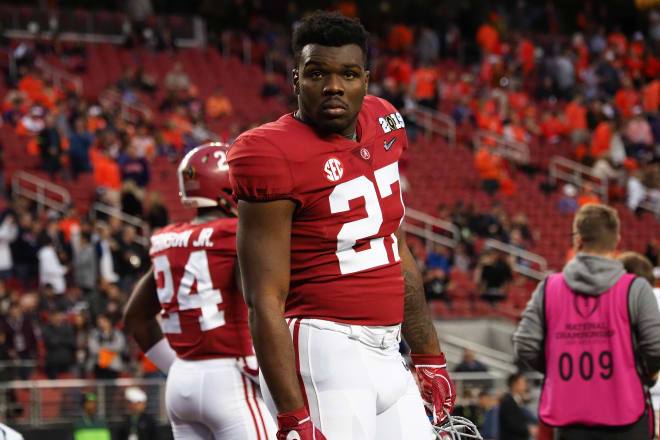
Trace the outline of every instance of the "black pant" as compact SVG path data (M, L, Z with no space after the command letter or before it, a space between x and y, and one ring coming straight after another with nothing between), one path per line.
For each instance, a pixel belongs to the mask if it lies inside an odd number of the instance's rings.
M645 414L639 421L627 426L615 427L573 426L556 429L559 433L558 440L648 440L652 438L649 426L648 414Z

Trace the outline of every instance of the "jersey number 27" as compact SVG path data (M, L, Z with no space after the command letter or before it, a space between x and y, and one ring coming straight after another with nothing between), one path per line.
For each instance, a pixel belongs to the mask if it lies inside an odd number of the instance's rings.
M195 309L201 309L199 320L201 331L208 331L221 326L225 324L224 310L218 310L218 304L222 303L221 291L213 287L207 256L205 249L191 252L176 293L179 311ZM157 280L161 272L163 276L163 287L157 287L158 298L162 305L170 303L174 296L174 284L169 260L167 255L158 255L153 260L154 276ZM178 312L168 312L167 316L163 316L161 322L164 333L175 334L181 333L181 327ZM192 286L197 281L196 294L191 294Z
M378 234L383 222L383 216L375 185L366 176L362 175L349 181L336 185L329 197L330 209L332 214L348 211L350 209L349 202L354 199L364 198L367 217L344 224L337 235L337 248L336 255L338 259L341 274L348 274L381 266L390 263L385 246L384 237L377 237L370 240L370 248L359 251L354 250L357 241ZM399 181L398 162L394 162L375 171L374 174L380 196L383 199L393 195L392 185ZM395 262L400 260L395 233L390 235L393 241L392 248ZM399 190L399 199L402 206L401 194Z

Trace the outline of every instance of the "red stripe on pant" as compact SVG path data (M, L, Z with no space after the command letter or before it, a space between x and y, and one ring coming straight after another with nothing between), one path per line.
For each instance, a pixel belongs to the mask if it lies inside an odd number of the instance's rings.
M295 321L293 331L293 342L295 354L296 372L302 394L304 401L305 407L309 408L307 396L304 383L302 378L300 366L300 350L299 346L300 342L299 338L301 318L296 318Z
M258 424L256 419L255 414L250 403L250 400L248 394L248 386L246 382L248 379L242 374L241 373L241 377L243 384L245 399L249 410L253 421L258 440L261 440L261 436L259 430Z
M256 407L263 432L266 439L268 438L268 433L259 404L257 398L257 393L256 386L254 382L251 383L252 387L253 395L252 395L255 406Z

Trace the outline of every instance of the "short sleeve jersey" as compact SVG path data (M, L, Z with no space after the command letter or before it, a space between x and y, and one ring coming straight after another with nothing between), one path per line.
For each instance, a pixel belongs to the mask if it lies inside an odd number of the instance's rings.
M253 355L253 351L247 320L247 308L235 280L237 218L222 218L198 224L182 223L172 224L156 232L151 238L150 254L153 266L159 300L163 308L161 322L164 334L180 358L191 360Z
M291 199L298 204L292 220L291 244L291 275L289 295L286 303L285 316L315 318L365 325L389 325L401 322L403 318L403 280L395 234L405 213L401 194L398 161L407 144L403 118L390 103L374 96L366 96L358 118L357 142L336 134L322 138L309 126L288 114L275 121L246 132L235 141L229 152L230 179L235 198L251 202Z

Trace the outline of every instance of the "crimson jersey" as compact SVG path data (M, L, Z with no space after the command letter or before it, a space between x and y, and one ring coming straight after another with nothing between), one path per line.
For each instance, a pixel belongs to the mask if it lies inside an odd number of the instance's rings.
M222 218L198 224L180 223L167 226L152 235L150 251L159 300L163 308L161 323L165 336L179 357L190 360L254 355L247 320L247 308L235 280L237 218Z
M229 151L230 179L236 198L251 201L290 199L298 203L293 219L291 237L291 283L284 316L315 318L365 325L388 325L401 322L403 318L403 297L404 287L395 235L404 215L399 178L398 161L407 144L403 118L386 100L366 95L358 119L357 142L336 134L321 139L311 127L287 114L277 120L244 133L234 143Z

